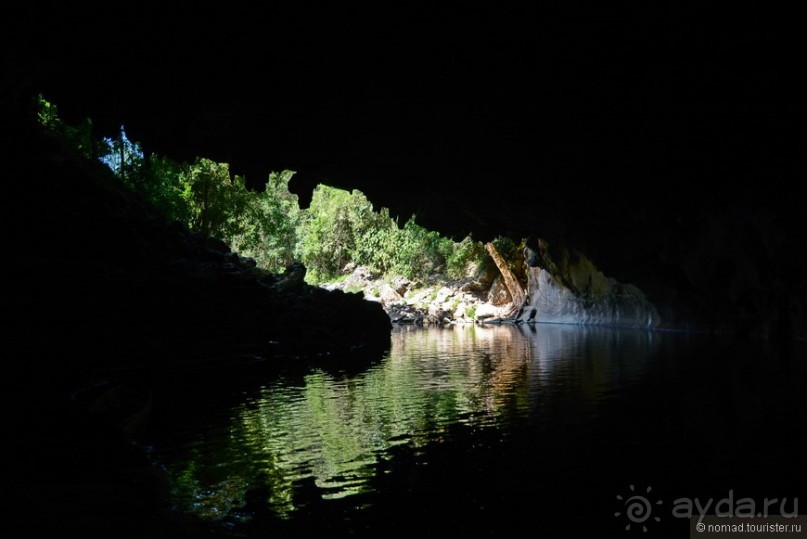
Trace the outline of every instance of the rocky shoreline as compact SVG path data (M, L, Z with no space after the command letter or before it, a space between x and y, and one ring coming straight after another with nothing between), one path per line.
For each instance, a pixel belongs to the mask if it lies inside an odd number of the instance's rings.
M433 275L423 281L411 280L401 276L384 276L365 266L348 265L344 270L344 279L321 286L327 290L338 290L362 294L366 300L381 305L393 324L420 325L434 325L473 324L487 320L504 318L511 309L511 299L499 276L489 270L469 271L470 276L460 280L452 280L440 274Z
M381 305L393 324L447 326L456 324L525 323L551 323L597 325L650 329L664 326L658 310L637 287L608 278L583 254L569 249L551 247L546 241L538 240L536 249L524 248L523 259L504 263L518 268L520 275L510 274L510 284L520 287L523 300L514 302L501 272L491 265L482 264L478 267L470 267L464 279L452 280L440 274L433 275L421 282L400 276L383 275L365 266L348 265L343 271L343 279L322 285L326 290L358 293L368 300Z

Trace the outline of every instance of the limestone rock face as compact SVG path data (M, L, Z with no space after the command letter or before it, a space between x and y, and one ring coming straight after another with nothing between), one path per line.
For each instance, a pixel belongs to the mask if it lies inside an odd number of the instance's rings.
M402 295L391 285L386 283L382 283L378 288L379 295L382 305L389 305L398 303L402 301L403 299Z
M615 280L607 277L586 257L580 253L563 248L554 249L541 239L538 252L525 248L525 259L528 265L528 277L527 304L518 312L517 321L530 323L534 322L613 325L624 327L651 328L659 325L661 321L656 307L646 299L643 293L633 285L619 283Z
M502 276L497 276L493 282L487 296L487 301L493 305L497 306L501 306L511 302L512 300L510 295L501 277Z
M612 325L626 327L655 327L661 322L655 306L648 302L640 290L632 285L624 285L603 276L601 272L592 275L592 281L599 280L599 286L595 287L585 294L579 295L563 285L547 271L539 267L528 269L530 292L527 305L520 312L518 320L524 322L535 322Z

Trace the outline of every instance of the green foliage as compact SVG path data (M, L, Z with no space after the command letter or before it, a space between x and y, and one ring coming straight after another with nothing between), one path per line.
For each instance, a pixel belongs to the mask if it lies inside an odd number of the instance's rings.
M187 224L191 229L209 236L213 235L223 239L238 233L241 221L239 217L245 205L246 191L242 177L231 178L227 164L217 163L207 159L199 158L186 168L180 178L182 189L182 197L189 208Z
M299 228L302 217L298 202L298 197L289 191L288 185L295 172L286 170L281 172L271 172L263 192L259 193L246 192L243 212L239 217L241 221L240 230L230 238L231 245L237 252L255 259L259 265L272 271L279 271L294 262Z
M512 239L506 237L498 236L492 242L503 259L507 261L511 270L515 271L516 269L515 261L521 259L520 248Z
M480 242L473 241L472 237L469 235L459 243L449 242L448 246L449 250L446 254L446 272L449 277L455 279L460 279L469 276L469 273L475 273L479 268L483 259L486 255L484 248Z
M396 264L395 255L399 232L397 224L390 216L387 208L383 208L378 212L373 212L368 200L366 205L362 205L356 215L356 224L357 234L354 261L359 264L367 265L383 273L391 271Z
M43 95L39 94L37 98L37 115L39 123L50 130L59 131L62 127L62 123L58 115L58 111L56 106L45 99Z
M338 279L347 264L352 263L368 266L382 274L394 273L413 279L421 279L440 272L457 279L469 276L487 258L483 246L468 236L459 243L418 225L414 215L401 227L385 207L376 212L369 200L358 190L350 192L323 185L315 189L310 207L304 211L299 208L298 198L288 190L294 171L271 172L262 193L247 189L244 178L231 175L227 164L200 158L191 163L182 163L156 155L145 156L140 145L128 139L122 126L117 138L95 139L92 133L92 122L88 119L78 126L69 126L60 120L55 106L40 96L37 101L38 119L43 126L60 135L65 144L81 156L105 163L126 187L140 194L168 219L181 222L193 231L218 237L229 243L235 251L255 259L260 266L277 272L298 259L307 267L307 279L312 283ZM504 256L513 247L500 237L497 246Z
M96 140L93 136L92 121L87 117L80 125L72 126L64 123L59 116L57 107L45 99L41 93L36 99L37 115L38 122L49 130L59 135L66 146L85 159L92 159L110 152L106 140Z
M506 259L512 258L518 248L518 246L514 241L509 238L501 236L497 236L492 242L500 254Z
M452 277L463 277L469 264L483 256L483 247L469 237L458 244L418 225L414 216L400 228L385 207L376 212L365 196L359 191L349 192L320 184L314 191L311 204L301 223L298 250L298 254L307 268L310 282L315 283L335 279L349 262L368 266L382 273L396 273L411 279L423 278L434 273L445 271Z
M416 223L414 216L405 223L403 228L399 231L397 248L395 254L395 263L392 269L411 279L422 277L441 271L445 267L444 241L451 241L443 238L436 232L427 230Z
M355 232L352 225L356 218L351 219L351 213L361 212L361 208L354 207L352 194L346 191L319 184L314 191L311 204L301 223L301 240L297 251L307 270L307 278L314 283L321 282L338 275L343 267L352 260L352 255L355 250ZM359 203L363 195L354 190Z
M155 155L151 155L148 159L144 161L141 176L143 180L141 184L143 194L159 212L171 220L175 220L186 224L190 222L193 210L186 192L188 185L187 181L188 165L179 163L168 158Z

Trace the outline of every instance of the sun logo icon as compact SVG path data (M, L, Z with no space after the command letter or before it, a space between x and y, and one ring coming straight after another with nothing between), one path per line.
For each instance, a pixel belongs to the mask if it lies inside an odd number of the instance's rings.
M617 500L623 501L625 515L629 521L625 529L630 530L632 524L641 525L643 532L647 532L648 528L645 524L652 515L653 506L663 504L662 500L655 501L655 504L650 501L646 495L638 494L632 494L627 499L620 495L616 496ZM647 487L645 494L649 495L653 487ZM623 513L622 511L615 512L615 517L620 517ZM634 485L630 485L630 489L631 493L635 493ZM652 518L657 522L660 522L661 518L657 516Z

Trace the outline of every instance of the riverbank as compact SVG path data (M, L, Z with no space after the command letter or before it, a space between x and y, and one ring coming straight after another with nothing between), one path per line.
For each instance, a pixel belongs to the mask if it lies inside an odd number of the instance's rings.
M434 274L423 280L413 280L397 275L384 275L365 266L347 265L341 280L320 285L327 290L339 290L349 293L361 293L366 300L380 304L393 324L410 325L437 325L470 324L506 317L513 309L511 297L500 276L493 271L471 267L464 279L450 279L442 274Z

